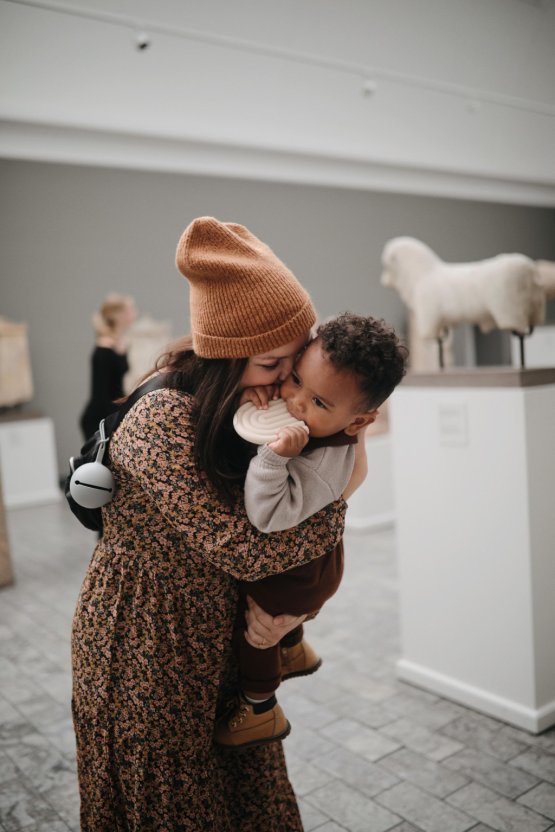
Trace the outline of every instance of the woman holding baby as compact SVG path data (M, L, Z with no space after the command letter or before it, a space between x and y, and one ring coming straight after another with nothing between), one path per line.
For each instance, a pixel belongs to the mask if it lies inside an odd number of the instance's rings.
M243 487L252 449L233 432L232 419L244 388L278 385L287 377L317 318L309 296L274 252L242 226L206 217L193 221L179 239L176 266L190 283L191 337L174 346L161 364L168 386L143 395L125 417L110 442L110 463L119 487L113 501L103 509L104 533L94 552L79 598L73 625L73 709L77 743L83 832L205 831L222 832L300 832L302 826L279 741L237 751L213 743L214 728L236 691L237 669L232 640L240 581L253 581L294 568L333 549L343 532L345 504L341 497L291 530L265 534L251 526L244 509ZM273 645L298 626L304 616L271 617L253 603L247 611L248 641Z

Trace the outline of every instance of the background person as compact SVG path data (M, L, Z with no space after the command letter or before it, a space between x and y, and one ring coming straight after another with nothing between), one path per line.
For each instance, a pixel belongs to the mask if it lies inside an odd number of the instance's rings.
M123 379L129 368L127 357L127 343L125 337L130 327L137 317L137 312L134 301L131 297L118 294L109 294L93 317L96 340L91 360L91 373L90 398L80 418L80 427L86 440L95 433L101 420L118 408L114 401L124 396Z

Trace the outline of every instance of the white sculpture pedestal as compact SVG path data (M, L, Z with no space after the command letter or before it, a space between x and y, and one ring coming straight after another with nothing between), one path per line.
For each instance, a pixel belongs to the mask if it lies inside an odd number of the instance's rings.
M392 398L393 469L396 513L402 643L402 657L397 665L398 677L537 734L555 723L555 404L555 369L517 370L510 368L485 368L408 376Z
M366 445L369 473L366 479L348 500L348 509L346 517L346 529L351 532L364 533L394 526L395 518L392 477L391 446L391 437L389 433L383 433L378 435L367 437Z
M0 461L5 507L10 508L54 502L58 501L61 496L58 480L53 423L51 419L37 415L13 413L0 416Z
M391 435L389 429L389 401L380 407L377 420L369 426L366 432L365 442L368 464L368 475L363 483L351 496L348 501L348 511L346 517L346 527L349 531L363 533L393 526L395 519L392 473Z

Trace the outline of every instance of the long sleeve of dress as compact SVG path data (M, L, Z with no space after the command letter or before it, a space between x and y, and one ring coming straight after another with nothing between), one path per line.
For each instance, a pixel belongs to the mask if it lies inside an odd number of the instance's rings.
M245 483L245 505L249 519L259 530L267 533L289 529L297 525L330 503L340 498L350 478L354 464L354 446L322 447L293 458L279 456L266 445L262 445L250 463Z
M241 494L232 508L219 500L208 480L197 472L192 453L194 430L191 420L191 397L174 390L163 389L144 395L126 416L110 442L110 453L117 482L120 475L124 481L108 510L117 511L118 500L126 499L125 490L138 486L147 499L153 502L168 526L183 536L184 557L189 546L201 552L212 564L239 579L252 581L298 566L330 551L342 536L346 506L343 500L337 500L293 529L283 532L268 534L261 533L249 522Z

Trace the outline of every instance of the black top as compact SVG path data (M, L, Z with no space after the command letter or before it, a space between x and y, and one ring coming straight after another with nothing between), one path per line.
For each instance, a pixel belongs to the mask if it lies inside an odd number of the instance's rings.
M92 355L92 378L90 399L80 419L80 423L85 439L94 434L101 420L118 408L113 401L124 396L123 383L123 377L129 368L127 355L118 353L111 348L96 346Z

